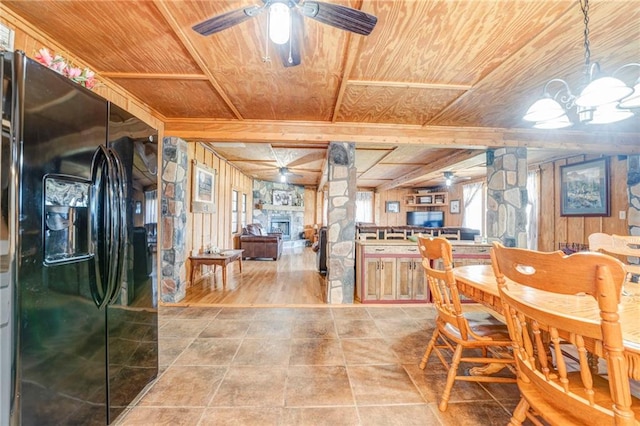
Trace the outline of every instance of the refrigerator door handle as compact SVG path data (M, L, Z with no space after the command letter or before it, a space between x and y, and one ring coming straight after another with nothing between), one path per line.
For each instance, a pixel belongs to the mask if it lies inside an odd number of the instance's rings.
M105 147L100 145L94 154L92 162L92 179L94 190L92 196L92 212L91 216L94 251L95 255L95 282L91 282L91 291L94 302L100 310L104 309L110 300L111 290L111 281L110 277L112 244L113 238L113 221L111 217L112 213L113 193L111 176L113 168L111 159ZM104 241L100 240L99 236L102 229L104 229Z
M124 269L125 257L125 252L127 240L127 208L125 194L127 193L126 182L126 176L122 162L114 149L109 148L108 152L111 157L113 165L114 208L113 214L115 243L114 250L114 256L111 260L113 264L112 267L113 275L111 280L112 284L109 302L111 304L115 303L120 294L122 286L122 278Z

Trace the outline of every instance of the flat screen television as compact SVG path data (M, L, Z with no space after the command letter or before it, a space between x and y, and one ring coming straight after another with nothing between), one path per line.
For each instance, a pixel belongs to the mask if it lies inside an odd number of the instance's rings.
M407 213L407 225L413 226L436 227L444 227L444 211L411 211Z

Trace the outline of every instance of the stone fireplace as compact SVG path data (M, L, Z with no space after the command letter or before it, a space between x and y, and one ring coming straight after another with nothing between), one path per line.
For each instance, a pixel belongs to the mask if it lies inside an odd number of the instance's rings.
M281 232L284 240L291 240L291 216L287 214L270 214L269 232Z
M304 241L304 205L303 201L305 188L302 186L254 179L253 196L254 208L252 221L256 223L260 223L268 232L279 231L283 233L283 239L289 244L284 247L293 246L298 242ZM274 191L277 193L288 193L290 201L285 205L277 204L273 204L274 196L273 198Z

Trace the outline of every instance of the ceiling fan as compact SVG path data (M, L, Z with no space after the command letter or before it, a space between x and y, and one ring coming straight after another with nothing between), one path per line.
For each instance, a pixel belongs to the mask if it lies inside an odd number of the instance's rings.
M454 183L460 180L468 180L471 178L469 177L460 177L455 175L454 172L450 171L444 171L443 174L445 181L445 187L449 187Z
M291 171L286 167L280 167L279 170L279 177L281 182L286 182L288 177L289 178L301 178L302 176Z
M202 35L207 36L231 27L257 16L266 10L268 11L267 31L269 39L276 44L278 52L282 59L285 67L297 66L301 63L300 53L302 32L302 17L304 16L334 27L362 35L369 35L377 23L377 17L353 8L340 5L315 1L295 0L262 0L263 5L256 5L230 11L210 18L193 26L192 29ZM267 53L263 60L269 60Z

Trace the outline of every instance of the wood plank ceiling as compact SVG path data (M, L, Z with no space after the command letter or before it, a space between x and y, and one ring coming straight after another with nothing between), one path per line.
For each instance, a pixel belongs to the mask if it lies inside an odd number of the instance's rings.
M378 24L370 36L360 36L305 18L301 65L285 69L272 46L268 46L270 59L265 61L266 13L211 36L204 37L191 30L192 25L224 12L260 3L260 0L206 1L86 1L2 1L2 7L59 42L70 54L96 71L101 79L113 81L147 104L165 123L165 133L193 141L210 142L213 149L248 174L263 179L276 179L278 167L288 167L301 177L289 179L295 183L316 185L320 182L327 146L330 140L355 141L359 185L384 190L399 186L426 186L440 183L444 169L472 176L483 174L483 154L486 147L527 146L535 160L568 152L614 154L640 152L640 114L619 124L589 128L577 124L572 130L548 131L531 130L521 117L531 103L540 97L544 83L554 77L563 78L575 88L584 83L583 15L576 0L486 0L330 1L362 10L378 17ZM591 61L600 61L603 72L610 73L625 63L640 61L640 0L592 0L589 14ZM622 76L627 84L633 84L640 74L639 67Z

